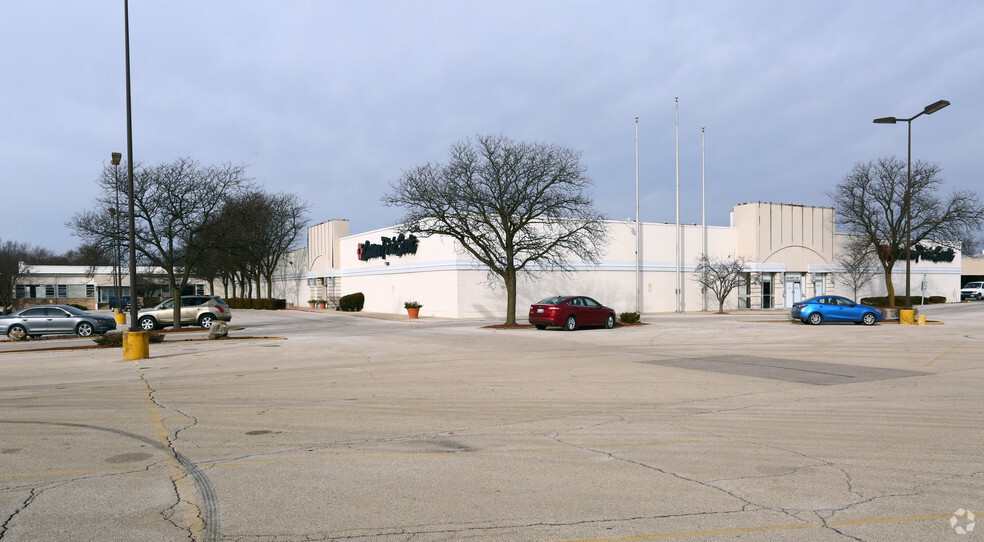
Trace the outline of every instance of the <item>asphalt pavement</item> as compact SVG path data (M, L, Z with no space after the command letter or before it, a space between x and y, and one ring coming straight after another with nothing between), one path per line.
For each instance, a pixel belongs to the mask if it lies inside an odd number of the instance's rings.
M235 311L229 340L206 340L204 332L176 334L150 347L150 359L124 362L120 349L24 350L25 344L0 343L0 540L283 541L348 540L589 540L612 541L665 540L972 540L973 515L984 513L984 302L925 308L931 326L802 325L780 312L645 314L642 325L577 331L492 328L493 321L355 315L324 311ZM30 348L88 346L92 340L31 340Z

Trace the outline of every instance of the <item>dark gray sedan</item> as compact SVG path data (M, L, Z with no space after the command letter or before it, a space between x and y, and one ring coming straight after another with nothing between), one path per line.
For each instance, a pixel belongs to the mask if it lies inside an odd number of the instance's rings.
M28 307L0 317L0 333L9 336L15 330L21 331L30 337L52 334L72 334L86 337L96 334L102 334L117 328L115 318L88 313L70 305L41 305Z

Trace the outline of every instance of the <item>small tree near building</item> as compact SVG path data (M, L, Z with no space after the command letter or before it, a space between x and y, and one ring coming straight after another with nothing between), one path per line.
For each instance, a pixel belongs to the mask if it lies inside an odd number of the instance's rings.
M857 300L860 291L873 280L878 273L878 258L865 238L858 236L853 236L838 256L837 263L844 269L835 275L835 280L846 287L851 289L853 293L853 299Z
M739 257L723 259L711 258L705 254L700 256L693 278L704 288L711 291L719 303L719 314L724 312L724 303L728 296L741 284L746 262L745 257Z

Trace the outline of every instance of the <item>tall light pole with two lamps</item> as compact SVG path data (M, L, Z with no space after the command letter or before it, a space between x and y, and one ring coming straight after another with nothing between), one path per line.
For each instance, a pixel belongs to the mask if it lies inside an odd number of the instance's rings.
M895 124L899 122L906 122L908 126L907 177L906 188L904 198L904 204L906 219L906 298L905 302L906 308L911 308L911 192L912 188L911 163L912 121L922 115L932 114L950 105L948 100L940 100L925 107L923 111L910 118L886 117L873 119L875 124Z

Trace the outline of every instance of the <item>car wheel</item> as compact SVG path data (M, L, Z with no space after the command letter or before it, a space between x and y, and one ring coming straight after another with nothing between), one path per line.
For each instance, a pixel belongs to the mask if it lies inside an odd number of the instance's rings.
M875 324L877 319L874 314L869 312L864 314L862 318L862 323L869 326Z
M611 329L614 327L615 321L614 315L609 314L606 318L605 324L605 328L607 329Z
M813 325L818 325L822 323L823 319L822 315L817 312L813 312L808 318L808 322Z
M27 334L25 328L19 325L14 325L7 329L8 330L7 335L9 339L10 336L12 332L17 331Z
M77 325L76 330L76 334L83 337L87 337L92 335L94 330L92 324L86 322L82 322Z
M537 324L535 325L536 329L540 330L544 330L547 326L545 325Z
M198 323L200 327L205 328L210 328L214 321L214 316L210 314L206 314L199 317Z
M575 317L572 315L567 318L566 322L565 327L566 330L571 331L575 330L576 326L576 321Z
M138 324L141 329L145 331L150 331L155 330L157 326L156 322L153 317L147 316L142 317L138 320Z

